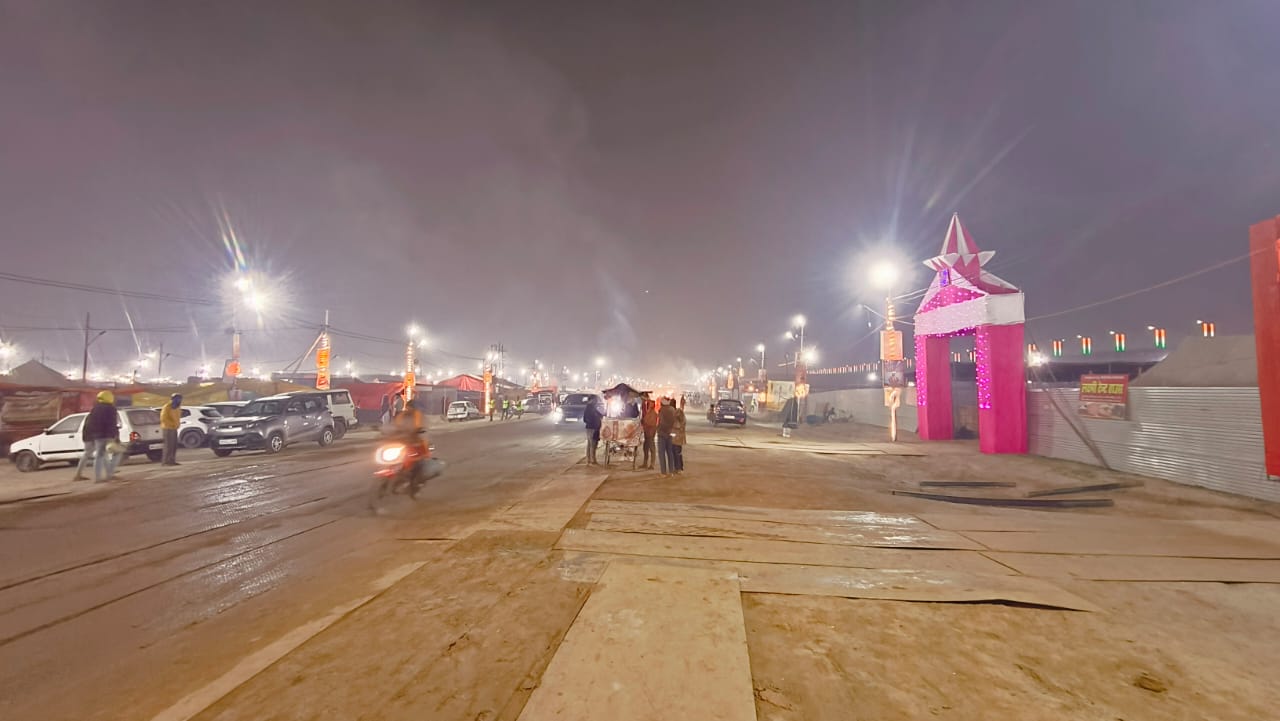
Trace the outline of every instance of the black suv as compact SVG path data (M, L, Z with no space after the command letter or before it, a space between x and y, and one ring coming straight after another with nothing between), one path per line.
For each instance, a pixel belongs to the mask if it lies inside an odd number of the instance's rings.
M722 423L727 423L745 426L747 419L745 408L740 401L729 399L722 399L712 403L708 410L707 419L717 426Z
M583 423L583 413L586 407L593 404L598 405L602 403L601 396L591 393L572 393L567 395L562 403L553 414L553 418L556 424L569 423Z

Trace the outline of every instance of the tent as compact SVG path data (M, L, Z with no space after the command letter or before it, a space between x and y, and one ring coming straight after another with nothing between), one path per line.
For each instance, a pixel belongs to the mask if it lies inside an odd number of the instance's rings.
M56 388L70 388L84 385L77 381L71 381L65 375L34 360L30 360L14 368L9 374L0 378L7 383L23 386L34 386Z
M1189 336L1165 359L1142 374L1131 384L1135 387L1256 387L1258 383L1258 371L1255 339L1253 335L1206 338L1199 336Z
M231 386L219 381L206 381L164 388L152 386L133 395L132 405L140 407L157 407L167 403L173 393L177 393L183 395L183 404L192 406L231 400ZM309 387L281 381L269 381L244 378L237 380L235 390L238 396L237 400L245 400L295 391L316 390Z

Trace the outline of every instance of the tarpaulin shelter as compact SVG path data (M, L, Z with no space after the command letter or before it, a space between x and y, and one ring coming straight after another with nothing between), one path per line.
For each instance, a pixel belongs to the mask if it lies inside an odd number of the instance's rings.
M142 390L135 392L132 399L132 405L140 407L158 407L168 402L172 394L177 393L183 395L183 404L191 406L230 400L247 400L294 391L315 390L306 386L281 381L241 378L236 381L235 389L221 381L207 381L167 387L149 386Z

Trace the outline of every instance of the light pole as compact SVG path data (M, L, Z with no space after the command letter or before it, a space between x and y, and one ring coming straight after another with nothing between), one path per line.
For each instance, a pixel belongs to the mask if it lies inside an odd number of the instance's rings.
M881 352L882 367L880 376L883 384L886 389L885 402L890 411L889 431L891 441L897 441L897 410L901 403L901 385L905 385L905 374L891 374L887 372L889 362L903 365L902 335L894 326L896 311L893 301L892 291L900 279L899 265L887 260L882 260L873 265L870 272L870 279L872 286L885 294L885 328L882 333Z
M596 371L595 372L595 383L598 390L600 386L602 370L606 363L606 359L602 357L597 357L595 360Z
M404 385L403 391L405 402L412 400L416 381L416 349L419 342L416 337L421 333L421 329L414 323L407 328L408 340L406 347ZM425 339L420 342L425 344Z

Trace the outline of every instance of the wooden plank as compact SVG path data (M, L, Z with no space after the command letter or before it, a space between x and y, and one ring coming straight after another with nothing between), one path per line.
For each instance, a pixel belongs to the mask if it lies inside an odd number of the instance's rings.
M1114 500L1107 498L1072 499L1054 499L960 496L900 490L894 490L891 494L959 504L1002 507L1062 509L1110 507L1114 505Z
M827 526L759 520L683 517L668 517L605 513L592 514L586 528L592 530L689 536L768 539L812 543L874 547L985 550L984 546L955 532L932 529L905 529L883 525L851 526Z
M519 717L520 721L642 721L756 721L755 705L738 582L731 572L660 565L610 565L572 626Z
M901 514L884 514L867 511L810 509L788 509L710 504L655 503L649 502L594 500L587 504L586 511L593 514L614 513L619 514L757 520L835 526L885 526L923 531L931 528L930 524L925 523L914 516Z
M828 455L873 456L886 455L884 451L868 449L838 449L807 446L799 446L785 445L769 446L757 444L719 443L713 443L714 446L739 449L762 450L771 450L792 452L813 453Z
M955 571L973 573L1008 574L1010 570L974 551L910 550L829 545L753 539L739 539L619 533L581 529L568 529L561 536L556 549L609 553L624 555L715 560L726 560L841 567Z
M1021 531L1002 532L966 531L961 533L995 551L1055 554L1161 556L1192 558L1280 559L1280 544L1260 538L1246 538L1217 533L1188 524L1140 524L1131 529L1107 529L1084 528L1033 532Z
M480 526L481 530L513 530L559 532L570 522L608 476L607 472L583 474L564 474L550 477L520 500Z
M1113 581L1157 582L1280 583L1280 561L1272 560L1188 558L1141 556L1099 556L992 552L987 554L991 558L1024 574L1035 577Z
M563 579L579 583L594 583L609 564L642 563L663 563L717 569L737 573L742 592L794 595L809 595L916 602L1009 602L1084 611L1099 611L1097 606L1042 579L1023 576L981 574L940 571L917 571L847 568L785 564L635 557L567 551L555 566Z
M1144 484L1138 480L1129 482L1122 482L1095 484L1060 487L1032 491L1025 494L1029 498L1068 495L1079 493L1098 492L1120 490L1135 487L1140 487Z
M1012 488L1018 485L1014 482L984 481L919 481L918 486L922 488Z
M949 513L939 512L929 512L916 514L919 519L938 529L957 531L1028 531L1047 530L1122 520L1097 516L1055 514L1040 510L975 511L970 513L956 512Z

